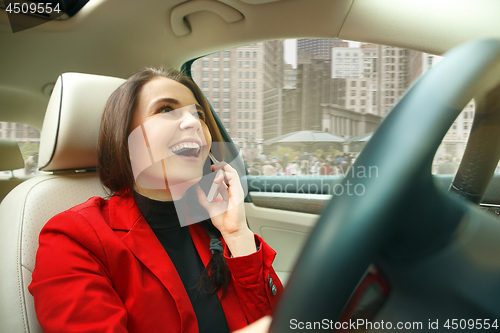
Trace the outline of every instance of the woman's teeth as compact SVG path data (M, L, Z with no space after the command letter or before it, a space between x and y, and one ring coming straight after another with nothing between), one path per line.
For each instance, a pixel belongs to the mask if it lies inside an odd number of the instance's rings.
M184 142L177 145L170 147L170 151L176 154L187 155L197 155L201 149L200 145L194 142Z

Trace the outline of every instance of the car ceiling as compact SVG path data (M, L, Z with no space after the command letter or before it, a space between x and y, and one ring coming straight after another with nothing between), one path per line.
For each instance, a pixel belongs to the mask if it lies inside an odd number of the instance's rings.
M490 37L500 38L500 2L496 0L243 0L150 0L146 1L126 0L92 0L75 16L65 21L52 21L24 31L12 33L6 11L0 10L0 48L2 60L0 64L0 121L25 123L41 129L48 97L42 90L56 80L58 75L65 72L76 72L125 77L146 66L162 66L178 68L187 60L224 49L266 40L308 37L335 38L376 43L414 49L435 54L441 54L454 46L471 39ZM206 9L214 5L214 1L230 17L243 18L229 24L218 14ZM187 35L179 36L179 29L187 31ZM194 12L185 16L185 12Z

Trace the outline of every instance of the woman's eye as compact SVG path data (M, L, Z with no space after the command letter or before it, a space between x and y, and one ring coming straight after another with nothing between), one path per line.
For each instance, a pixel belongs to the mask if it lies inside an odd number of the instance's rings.
M172 108L170 107L163 107L159 109L158 113L167 113L172 111Z
M197 115L200 120L205 120L205 115L203 111L199 110L198 109Z
M173 110L170 106L167 106L163 107L159 109L158 108L158 113L169 113L173 111L174 109Z

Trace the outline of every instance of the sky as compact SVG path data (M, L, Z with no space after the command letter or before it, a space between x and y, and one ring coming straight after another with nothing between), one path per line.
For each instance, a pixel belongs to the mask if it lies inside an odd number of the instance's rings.
M284 45L284 53L285 53L284 57L285 63L287 63L292 64L295 68L296 66L296 50L297 40L295 39L288 39L290 40L285 40Z

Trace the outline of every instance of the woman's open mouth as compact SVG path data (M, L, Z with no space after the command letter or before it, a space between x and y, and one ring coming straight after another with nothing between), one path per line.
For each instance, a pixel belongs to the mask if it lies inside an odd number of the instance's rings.
M169 150L178 156L188 158L195 159L199 157L201 150L201 148L199 144L194 142L184 142L170 147Z

